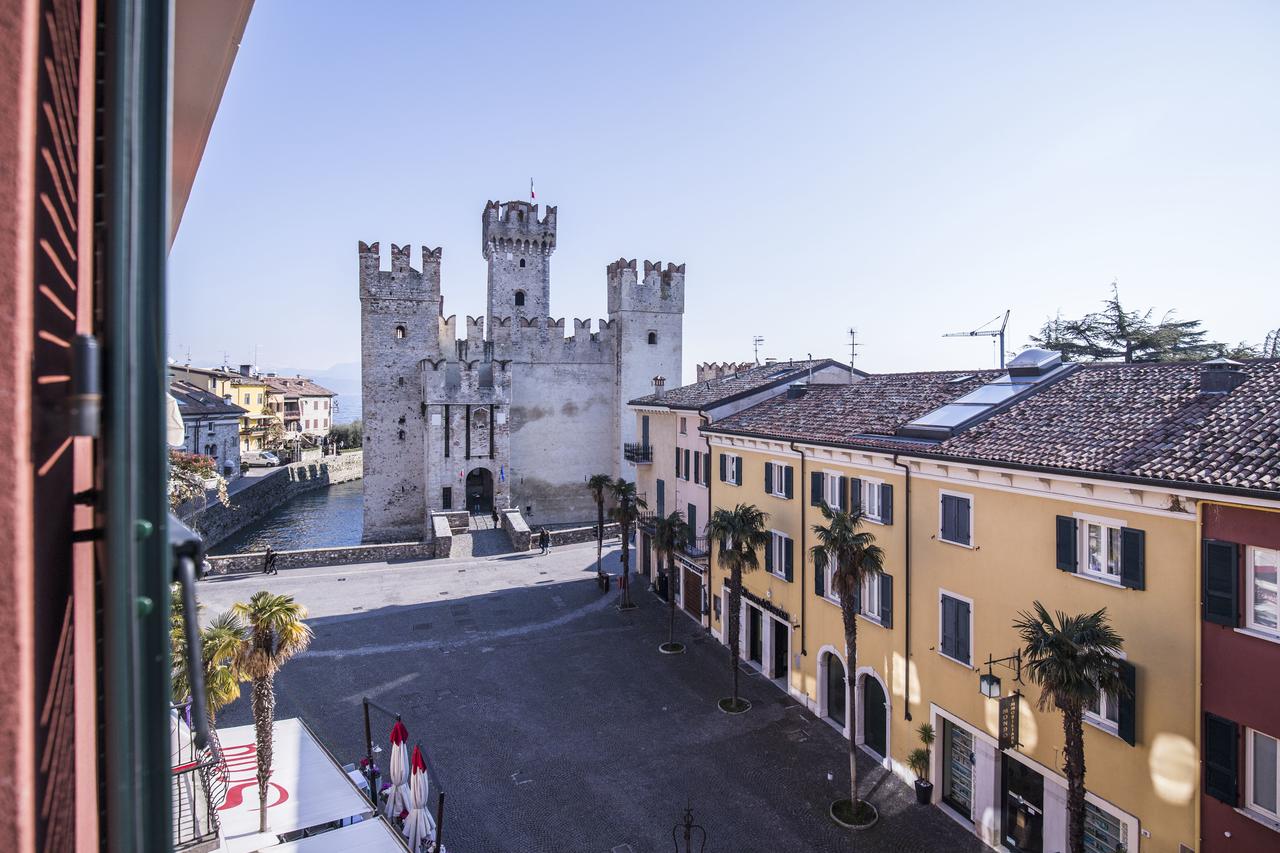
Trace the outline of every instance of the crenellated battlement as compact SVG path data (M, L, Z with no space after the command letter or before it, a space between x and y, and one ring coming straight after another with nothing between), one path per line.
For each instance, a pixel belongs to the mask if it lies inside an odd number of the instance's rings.
M499 202L488 201L482 215L482 252L487 261L495 251L509 252L516 254L549 256L555 249L557 208L549 205L542 219L538 218L539 205L530 202L518 201Z
M751 362L727 362L721 363L711 362L696 364L696 382L702 382L712 380L718 380L738 374L754 368L755 364Z
M638 279L636 261L621 258L607 266L608 309L611 315L619 311L637 311L661 313L683 313L684 306L685 264L668 263L663 268L663 262L644 260L643 265L643 276Z
M466 360L442 358L438 359L425 359L420 362L422 381L423 403L440 403L481 405L504 404L509 402L511 385L511 362L507 360L475 359Z
M358 240L359 278L361 298L392 299L439 300L440 296L440 272L442 256L442 247L433 248L421 246L421 269L415 269L411 262L412 247L408 244L401 246L392 242L390 252L390 270L381 267L379 242L368 243Z

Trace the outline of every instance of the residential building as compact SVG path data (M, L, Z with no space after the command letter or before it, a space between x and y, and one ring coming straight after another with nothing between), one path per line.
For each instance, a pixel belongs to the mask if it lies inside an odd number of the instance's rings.
M268 388L270 413L282 419L285 437L290 440L304 435L313 441L327 437L333 422L333 401L337 394L302 376L284 377L269 373L262 378Z
M1280 509L1279 362L1134 365L1066 365L1053 353L1031 350L1014 359L1008 370L872 375L852 384L803 386L705 426L715 471L727 455L742 473L734 483L714 483L713 508L752 502L769 514L770 545L761 556L762 570L746 576L741 639L743 659L903 778L919 724L929 721L937 733L930 770L937 805L991 846L1019 850L1065 850L1066 800L1061 716L1037 708L1038 688L1017 682L1015 619L1036 601L1071 614L1105 609L1124 642L1123 672L1129 695L1105 696L1086 716L1088 850L1270 849L1219 845L1227 821L1252 818L1242 768L1273 755L1265 738L1244 753L1248 732L1276 733L1274 702L1253 700L1244 671L1265 672L1273 646L1252 625L1267 620L1276 525L1212 509L1219 503L1241 503L1254 512ZM849 661L831 572L816 573L810 552L822 502L860 507L885 554L885 573L859 590L858 660ZM1202 630L1223 633L1222 642L1259 644L1217 680L1240 676L1211 703L1239 737L1233 765L1239 785L1234 808L1204 800L1205 834L1200 825L1202 719L1198 704ZM1200 520L1211 520L1205 533L1239 544L1239 589L1248 565L1261 566L1261 615L1232 627L1201 624ZM979 676L989 673L1002 680L995 692L1017 708L1017 743L1000 748L999 702L980 691ZM726 581L711 546L712 631L725 637ZM1245 545L1261 553L1246 563Z
M708 552L705 529L710 513L712 488L722 482L737 482L741 473L737 457L722 454L718 469L712 467L710 447L702 427L784 392L792 383L850 383L850 368L829 359L780 362L768 359L765 364L704 364L697 366L698 383L665 390L665 377L655 377L653 393L630 401L639 441L624 446L625 458L635 464L637 489L648 505L637 538L639 572L657 579L665 593L665 585L652 543L653 520L678 510L691 529L690 542L676 558L679 569L674 593L684 611L705 625L709 616L709 600L704 594Z
M242 452L255 452L267 449L272 423L280 419L269 407L269 395L271 387L266 380L255 372L252 365L242 364L237 371L226 368L194 368L187 365L169 364L168 373L171 380L185 381L214 393L245 410L240 426L240 444Z
M177 402L185 428L185 450L190 453L208 456L215 460L219 471L227 478L238 476L241 468L240 455L240 436L241 422L246 410L205 389L183 381L170 383L169 393Z

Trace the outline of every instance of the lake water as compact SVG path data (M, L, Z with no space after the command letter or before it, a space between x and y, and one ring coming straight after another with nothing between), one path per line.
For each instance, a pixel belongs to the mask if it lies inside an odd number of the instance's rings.
M268 544L276 551L360 545L362 534L363 499L362 480L358 479L304 493L281 505L259 521L237 532L211 549L210 554L217 555L263 551Z

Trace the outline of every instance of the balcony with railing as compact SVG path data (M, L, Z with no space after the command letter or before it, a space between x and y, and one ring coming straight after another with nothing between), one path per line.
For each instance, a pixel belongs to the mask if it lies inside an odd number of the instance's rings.
M628 461L638 464L652 464L652 446L647 443L626 443L624 446L624 458Z
M172 764L171 791L173 814L173 850L198 853L218 849L220 825L218 808L224 803L227 791L226 780L227 773L215 732L211 731L211 742L201 749L197 744L190 716L190 701L171 708L171 742Z

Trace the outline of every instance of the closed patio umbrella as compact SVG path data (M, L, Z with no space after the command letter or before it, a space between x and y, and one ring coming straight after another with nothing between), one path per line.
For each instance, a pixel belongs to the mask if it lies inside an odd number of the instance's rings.
M430 840L430 830L428 820L428 788L427 767L419 746L415 745L410 762L410 800L409 813L406 818L403 833L409 840L409 849L415 853L419 853L423 843Z
M388 779L391 785L384 810L385 815L394 820L410 808L409 769L409 758L407 742L407 730L401 721L397 719L390 733L391 750Z

